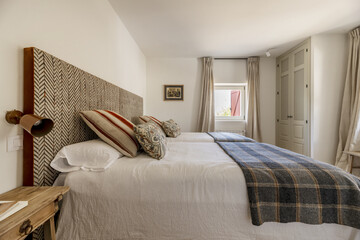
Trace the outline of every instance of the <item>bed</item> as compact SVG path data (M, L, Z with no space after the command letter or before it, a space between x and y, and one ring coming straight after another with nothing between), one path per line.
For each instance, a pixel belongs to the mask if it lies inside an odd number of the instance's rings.
M227 141L234 142L255 142L254 140L237 133L225 132L206 132L208 133L202 132L184 132L179 135L179 136L175 138L171 137L167 137L167 141L170 142L229 142Z
M214 138L210 136L210 135L206 133L194 132L182 132L181 135L175 138L169 137L167 137L167 141L170 142L210 142L208 143L214 142Z
M57 234L57 239L245 239L360 239L360 230L352 227L335 224L312 225L297 222L289 223L264 222L260 227L252 224L245 176L237 163L218 144L210 140L210 136L204 134L184 134L181 141L168 141L168 154L160 161L151 158L143 153L134 158L121 157L110 168L103 172L92 172L78 171L60 175L56 183L70 186L71 190L64 198L59 220ZM55 123L54 130L43 138L35 139L24 133L24 185L52 185L59 174L50 167L50 162L61 148L72 143L81 142L96 138L92 131L83 123L78 115L79 111L90 109L109 109L120 113L130 120L142 115L142 98L117 87L79 69L39 49L31 48L25 49L24 76L25 81L24 102L24 113L33 113L53 119ZM42 231L33 236L37 239L42 239ZM254 144L248 142L240 144Z
M142 154L134 159L125 157L121 158L109 169L105 172L97 173L80 171L67 174L64 178L64 184L70 186L71 190L64 199L57 232L57 239L181 239L264 239L268 240L309 239L355 239L360 238L360 231L350 227L332 224L312 225L300 223L266 223L260 226L252 226L249 210L249 204L244 176L237 164L215 143L183 143L169 143L169 153L165 158L159 161Z

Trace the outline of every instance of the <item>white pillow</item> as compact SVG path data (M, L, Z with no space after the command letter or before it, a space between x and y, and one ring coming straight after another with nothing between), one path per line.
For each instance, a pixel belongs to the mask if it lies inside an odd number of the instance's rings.
M92 140L69 145L64 147L59 151L50 165L51 167L60 172L69 172L81 170L92 171L103 171L112 165L116 159L117 160L124 155L106 143L99 139Z

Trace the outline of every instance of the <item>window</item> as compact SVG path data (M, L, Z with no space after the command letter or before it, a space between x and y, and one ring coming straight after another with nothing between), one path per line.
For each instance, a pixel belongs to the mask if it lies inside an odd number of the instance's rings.
M230 83L232 84L220 83L215 83L215 116L216 120L245 120L245 92L246 84L243 83L239 84Z

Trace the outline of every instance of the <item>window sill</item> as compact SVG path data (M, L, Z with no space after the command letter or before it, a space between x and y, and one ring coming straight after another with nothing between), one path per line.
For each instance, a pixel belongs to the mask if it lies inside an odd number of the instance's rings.
M215 122L244 122L245 124L246 120L242 119L215 119Z

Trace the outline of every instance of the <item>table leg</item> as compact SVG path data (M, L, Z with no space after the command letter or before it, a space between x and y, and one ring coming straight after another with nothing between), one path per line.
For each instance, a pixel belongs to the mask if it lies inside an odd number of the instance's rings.
M56 240L55 228L55 224L54 217L53 215L44 225L44 234L45 240Z
M55 223L54 216L49 219L50 223L50 228L51 240L56 240L55 227Z

